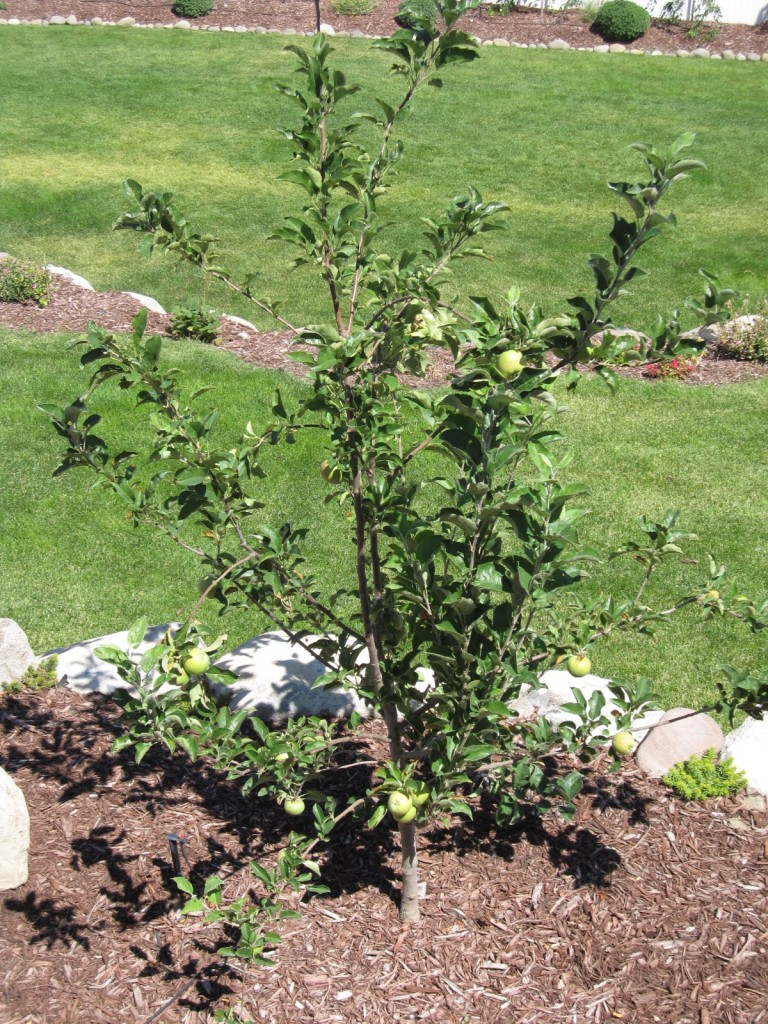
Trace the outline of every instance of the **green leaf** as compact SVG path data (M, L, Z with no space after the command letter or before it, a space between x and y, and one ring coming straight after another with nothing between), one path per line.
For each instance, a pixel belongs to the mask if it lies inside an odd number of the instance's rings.
M144 639L148 626L148 620L145 616L135 622L130 628L127 635L127 640L129 647L137 647Z
M175 876L173 880L179 890L190 895L194 894L194 886L185 876Z

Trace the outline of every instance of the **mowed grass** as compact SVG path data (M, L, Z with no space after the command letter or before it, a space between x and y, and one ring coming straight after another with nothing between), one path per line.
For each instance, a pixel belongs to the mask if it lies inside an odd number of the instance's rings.
M120 502L107 491L92 489L94 478L78 470L52 479L62 445L35 403L68 401L84 390L87 379L64 335L42 336L0 331L7 385L0 391L0 476L2 480L0 614L20 621L37 652L129 626L142 613L158 624L184 615L197 600L198 560L147 527L134 528ZM764 434L758 426L768 417L768 381L716 389L623 381L614 395L596 380L586 378L566 400L571 410L561 423L576 456L570 475L591 485L583 536L603 549L638 535L633 523L640 513L658 517L669 507L681 509L681 525L699 534L701 541L650 590L651 602L664 604L696 587L705 575L707 550L727 564L748 594L768 593L768 498L764 474ZM668 706L711 701L720 663L766 666L766 640L733 623L714 622L701 626L692 612L680 617L654 639L621 636L595 649L594 670L607 676L651 677ZM345 507L323 503L328 491L317 472L324 448L317 436L302 436L300 443L268 452L269 479L259 487L264 521L311 527L307 556L326 595L354 580L350 526ZM199 345L166 341L166 358L187 370L190 385L207 382L215 389L205 404L221 408L221 441L235 440L249 418L257 429L269 422L271 392L278 381L289 404L295 402L305 385L281 374L256 370L227 354ZM140 449L146 431L129 398L115 389L102 389L94 406L104 417L102 433L120 448ZM586 586L591 593L633 591L638 581L632 559L604 566ZM228 648L270 625L242 612L219 621L213 604L205 607L205 623L228 634Z
M457 292L501 294L516 282L526 299L554 312L570 296L591 289L586 254L609 251L607 236L613 202L605 181L638 177L642 165L626 147L636 139L666 145L685 130L699 133L695 151L709 167L672 191L668 208L676 211L680 228L644 251L640 263L653 272L617 310L619 320L642 328L701 288L696 271L703 266L747 292L760 296L768 286L768 134L764 129L768 76L766 65L486 48L474 66L448 69L444 90L425 90L401 125L406 149L400 176L381 211L391 225L382 239L391 250L416 241L419 215L434 215L471 181L485 196L509 203L511 231L489 240L493 263L469 261L458 268ZM120 183L131 176L150 188L173 191L182 210L203 230L220 236L234 272L257 271L262 295L277 299L295 323L314 322L326 316L323 296L310 273L286 274L290 251L267 235L300 206L301 190L277 180L289 161L289 150L275 126L297 124L299 110L273 88L291 80L296 58L282 50L288 42L308 45L308 39L71 27L63 31L0 27L3 62L3 117L0 132L0 246L16 255L64 265L87 277L99 289L127 289L153 294L167 307L201 298L206 287L190 268L179 270L162 257L150 261L136 253L137 236L110 232L111 221L128 206ZM364 41L333 41L347 76L391 101L399 84L386 76L390 61ZM210 303L268 325L252 307L215 284L206 293ZM349 100L348 110L373 109L369 94Z

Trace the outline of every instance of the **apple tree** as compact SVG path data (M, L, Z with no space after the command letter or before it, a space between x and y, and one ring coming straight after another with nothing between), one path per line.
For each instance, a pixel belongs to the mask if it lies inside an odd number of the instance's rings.
M698 587L662 609L649 604L649 582L694 536L681 529L675 513L640 521L639 535L617 551L603 553L581 542L579 531L585 488L569 480L570 457L559 431L559 378L574 387L586 362L611 384L615 365L701 351L701 340L681 337L679 312L659 321L647 342L611 329L610 306L642 273L634 261L642 248L676 222L663 208L669 189L703 164L686 154L694 139L685 135L666 150L636 143L644 177L608 186L624 206L612 219L610 256L590 255L595 289L555 317L523 307L514 287L503 297L451 297L451 269L460 259L483 258L486 235L503 229L505 207L470 188L422 224L418 245L393 254L381 243L382 211L403 152L397 129L418 92L441 86L449 66L478 58L476 41L457 27L468 0L441 0L439 25L423 23L373 44L389 56L403 92L398 104L377 100L377 113L354 113L355 87L333 63L327 38L288 48L297 61L297 82L280 88L297 113L293 126L283 131L293 155L283 179L301 190L301 207L274 231L325 284L329 316L321 325L300 326L255 293L255 279L230 274L214 237L195 230L171 197L126 182L134 206L114 227L144 233L144 247L189 262L274 316L300 342L292 357L307 367L309 384L303 399L292 406L277 389L266 430L247 425L234 448L217 442L217 412L204 406L206 387L192 387L161 358L161 338L146 336L146 314L139 315L127 340L91 325L78 342L91 377L87 393L66 407L44 406L66 447L60 469L87 468L130 509L134 524L152 525L200 557L202 598L218 600L224 611L251 606L328 667L320 685L351 687L381 716L389 755L373 767L369 786L342 802L323 787L329 771L348 768L338 763L339 727L319 719L296 719L280 730L221 705L207 683L226 683L230 677L209 660L222 641L204 637L194 607L183 627L139 658L112 648L101 652L134 688L121 694L126 730L115 747L134 746L139 760L156 741L211 760L248 792L275 798L306 832L292 832L277 866L252 865L266 895L258 907L225 907L216 877L188 904L240 927L239 954L263 961L282 910L278 895L285 886L322 888L320 852L339 819L352 817L373 828L391 816L398 828L402 852L401 920L418 918L417 837L424 824L471 813L477 796L493 802L499 825L515 823L526 805L569 815L583 778L575 766L605 749L653 699L649 681L612 683L615 713L608 716L602 694L586 701L577 689L570 722L559 727L518 717L509 706L545 670L565 661L577 677L588 671L592 647L618 629L650 633L683 606L738 618L756 629L765 625L768 609L737 595L714 561ZM261 499L268 448L303 444L307 431L324 436L328 457L321 467L354 583L345 595L330 595L304 553L309 524L271 522ZM91 400L108 380L134 396L154 432L146 458L109 449ZM639 574L632 594L584 597L578 583L607 558L628 558ZM723 688L720 707L758 713L768 694L768 677L732 670L732 689ZM444 389L414 388L403 375L423 375L435 346L449 350L455 367ZM708 274L702 310L709 322L719 318L731 293ZM137 622L129 640L137 645L147 623Z

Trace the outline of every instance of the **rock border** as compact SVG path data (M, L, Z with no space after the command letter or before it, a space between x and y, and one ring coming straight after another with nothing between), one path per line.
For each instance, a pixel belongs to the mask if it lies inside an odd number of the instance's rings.
M129 15L116 21L104 20L98 17L79 21L75 15L53 15L46 19L0 18L0 25L115 27L143 29L172 29L209 32L269 34L313 37L316 32L287 29L273 29L260 26L199 26L186 19L165 23L141 23ZM768 62L768 52L763 54L735 52L729 49L711 52L704 47L697 47L692 50L678 49L674 51L636 48L619 43L605 43L594 46L573 47L565 40L555 39L547 43L520 43L502 38L481 41L475 37L479 45L512 48L544 49L564 51L629 54L655 57L659 56L755 62ZM360 31L335 30L330 24L320 24L321 31L330 36L366 39L380 39L379 35L368 35Z

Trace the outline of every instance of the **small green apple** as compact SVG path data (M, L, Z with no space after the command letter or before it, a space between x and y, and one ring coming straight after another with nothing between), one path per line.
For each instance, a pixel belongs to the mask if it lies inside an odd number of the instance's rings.
M321 464L320 469L320 475L326 482L334 485L341 484L343 477L342 470L339 465L332 465L328 460L324 460Z
M417 814L417 808L412 805L409 810L400 816L395 816L398 823L407 824L414 820Z
M284 809L287 814L291 816L299 816L305 811L305 801L299 797L287 799L284 804Z
M278 763L284 763L288 761L289 755L287 751L283 751L276 754L275 761Z
M180 669L175 673L174 681L175 685L182 687L186 686L189 682L189 676L184 669Z
M409 793L410 798L415 807L419 808L425 805L428 801L430 797L430 790L426 783L419 781L413 787Z
M415 810L413 803L408 794L402 791L396 791L391 793L388 799L388 808L390 812L397 821L402 821L411 810Z
M622 755L630 754L634 750L635 742L633 736L627 731L622 731L615 734L612 740L612 746L615 753Z
M210 667L210 658L206 652L199 648L194 648L186 657L183 662L183 667L186 673L190 675L199 675L205 673Z
M522 368L522 352L512 349L502 352L498 357L496 365L500 374L506 379L519 375Z
M575 677L579 678L583 677L589 673L591 669L591 660L584 654L569 656L567 663L567 667L570 674Z

